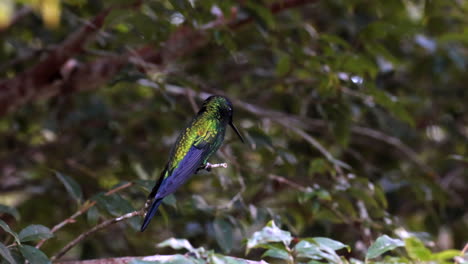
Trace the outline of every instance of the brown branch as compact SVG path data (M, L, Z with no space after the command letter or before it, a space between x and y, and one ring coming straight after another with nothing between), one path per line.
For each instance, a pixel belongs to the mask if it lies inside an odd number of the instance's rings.
M348 165L334 158L332 154L324 147L314 138L308 134L303 130L295 126L291 126L286 122L282 119L272 119L275 121L286 129L289 129L301 137L305 140L315 148L330 162L334 165L336 171L341 175L343 175L343 172L341 168L351 169L352 168Z
M277 111L260 107L256 105L250 104L234 98L230 98L233 104L242 109L257 116L272 118L272 120L284 120L284 122L289 122L288 127L296 126L302 129L322 131L327 127L327 123L322 120L314 119L287 114ZM423 171L429 176L433 178L437 177L437 173L433 170L419 158L418 154L398 138L391 136L379 131L370 128L354 125L351 128L351 132L355 134L371 138L392 146L406 156ZM180 95L185 95L187 88L166 84L165 86L167 91L173 94ZM198 93L194 91L197 97L203 100L211 94L202 92ZM216 94L223 94L222 92L216 90Z
M111 9L106 9L99 14L92 20L77 31L72 34L60 45L55 49L44 59L31 68L11 79L4 80L0 82L0 115L4 114L25 103L35 98L40 97L44 94L54 93L53 89L55 87L50 85L57 77L63 64L70 58L80 52L84 45L91 40L99 28L102 27L105 18L109 13Z
M26 6L22 8L15 13L7 25L1 28L0 29L0 34L5 32L14 25L33 11L31 7Z
M94 233L111 225L122 221L139 215L143 215L145 210L141 209L143 210L136 211L129 213L123 215L119 217L107 220L95 226L89 230L84 233L80 234L80 235L70 242L56 254L52 257L51 258L52 262L60 258L65 254L72 248L89 236Z
M86 212L92 207L96 205L96 201L92 201L88 200L84 204L80 209L68 218L56 225L51 229L51 232L54 233L65 226L66 225L70 223L74 223L76 221L75 219ZM133 181L128 183L124 184L117 187L106 192L104 195L107 196L111 195L129 187L133 185ZM43 239L36 244L36 248L40 248L45 242L48 239Z
M151 261L155 261L164 263L169 262L176 256L181 256L179 255L155 255L151 256L142 256L111 258L76 261L53 262L56 264L125 264L129 263L133 260ZM267 264L264 260L257 261L249 260L233 257L226 257L233 260L236 263L241 262L247 264Z
M55 49L43 60L31 68L11 79L0 81L0 116L5 114L27 103L37 99L46 99L60 94L95 89L107 83L126 63L138 61L146 65L152 64L160 70L177 59L191 53L205 45L208 40L206 32L203 28L195 29L185 26L179 27L163 44L161 49L157 50L151 45L118 56L99 59L82 65L72 58L82 51L86 43L93 39L96 32L102 27L104 20L111 10L110 8L100 13L88 24L73 34ZM269 6L272 13L277 13L286 9L315 2L318 0L281 0ZM222 27L226 25L231 29L235 29L254 20L250 18L239 20L234 16L225 23L214 23L214 27ZM130 7L138 6L140 1ZM147 71L147 66L142 68Z
M269 7L270 11L274 14L278 13L286 9L288 9L313 3L318 2L318 0L282 0L284 1L279 1L270 5ZM233 20L228 22L227 24L230 29L236 29L244 25L252 22L254 18L250 17L249 17L239 20Z

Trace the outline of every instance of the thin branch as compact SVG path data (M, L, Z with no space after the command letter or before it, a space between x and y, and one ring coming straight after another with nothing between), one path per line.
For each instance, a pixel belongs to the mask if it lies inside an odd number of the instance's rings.
M23 6L20 10L16 12L10 21L9 24L0 29L0 33L3 33L13 26L33 11L31 7L25 6L24 8Z
M419 158L417 153L405 144L398 138L391 136L379 131L364 127L358 126L351 127L351 131L357 134L363 135L386 143L393 146L400 151L409 158L413 162L419 166L423 171L433 178L438 178L437 173L434 171Z
M327 123L323 120L314 119L287 114L277 111L260 107L231 97L233 104L242 109L257 116L267 117L273 120L283 119L291 123L287 126L294 126L309 130L311 129L322 130L327 127ZM423 171L429 175L430 177L437 178L437 173L433 170L420 159L417 153L404 143L398 138L386 134L380 131L361 126L353 125L351 128L351 132L355 134L371 138L385 143L392 146L406 156ZM165 87L167 92L178 95L184 95L187 88L174 85L166 84ZM212 94L204 92L200 92L195 94L201 99L205 99ZM220 90L215 92L219 94L223 94Z
M86 212L92 207L96 205L96 201L92 201L88 200L84 204L80 209L68 218L56 225L51 229L51 232L54 233L65 226L67 224L76 222L76 220L75 219ZM133 185L133 181L128 183L124 184L117 187L106 192L104 195L107 196L111 195L129 187ZM38 249L44 244L47 239L41 239L36 246Z
M280 120L274 120L285 128L291 130L298 135L308 142L320 152L324 155L326 159L334 165L335 169L339 174L343 175L343 171L340 168L351 169L351 167L345 163L338 160L334 158L332 154L324 147L314 138L308 134L303 130L295 126L291 126L286 123L283 119L278 119Z
M121 70L125 64L134 62L136 58L140 58L147 66L151 64L159 66L159 71L174 62L179 58L192 53L207 44L209 40L207 32L203 29L194 29L184 25L178 28L161 46L161 50L156 50L152 44L118 56L102 58L86 63L73 63L74 67L67 70L67 74L61 74L63 67L68 60L76 60L72 58L84 50L86 43L91 41L100 28L111 9L106 9L95 17L90 23L73 33L44 59L29 69L19 74L13 79L0 80L0 116L12 111L29 102L40 99L46 99L61 94L96 89L105 84ZM315 2L319 0L281 0L269 6L271 12L276 13L291 8ZM231 29L235 29L242 25L253 22L251 17L239 20L233 15L231 19L225 23L214 23L215 27L220 28L227 26ZM125 8L137 8L142 0Z
M95 226L89 230L84 233L83 233L76 238L72 241L70 242L56 254L52 257L51 256L51 261L54 261L60 258L65 254L72 248L89 236L94 233L111 225L122 221L136 216L140 216L144 214L144 210L138 210L140 211L136 211L129 213L125 214L116 218L110 219L103 222Z
M300 184L294 182L284 177L273 174L269 174L268 177L269 178L280 183L281 183L285 184L302 192L307 192L308 190L308 188Z
M144 256L122 257L117 258L95 259L91 260L73 261L55 262L55 264L125 264L129 263L133 260L151 261L155 261L163 263L169 262L176 256L181 256L179 255L154 255L152 256ZM257 261L249 260L233 257L226 257L233 260L233 263L257 264L267 264L264 260Z
M274 14L278 13L286 9L288 9L313 3L318 2L318 0L283 0L272 4L268 7L270 11ZM236 29L244 25L252 22L253 21L253 17L249 16L249 17L243 19L237 20L232 20L227 23L227 26L231 29Z

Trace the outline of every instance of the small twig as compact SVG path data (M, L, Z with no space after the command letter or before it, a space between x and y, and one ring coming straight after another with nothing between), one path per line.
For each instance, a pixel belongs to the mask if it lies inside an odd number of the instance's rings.
M224 167L222 168L227 168L228 166L228 164L227 163L223 163L215 164L207 163L203 169L208 170L206 171L210 171L213 168Z
M33 11L31 7L25 6L15 13L8 24L2 28L0 28L0 33L4 33L5 32L10 28L17 23L22 19L28 15Z
M420 159L417 152L412 149L398 138L373 129L361 126L354 125L350 127L352 133L371 138L385 143L395 148L406 156L423 171L431 177L436 178L438 177L437 173ZM316 119L306 118L288 114L247 103L243 101L231 98L232 103L242 109L257 116L266 117L273 120L278 119L284 119L289 121L295 125L304 129L308 128L309 129L323 130L327 125L325 121ZM185 93L186 88L174 85L166 84L166 91L175 94L181 95ZM199 99L204 99L211 94L204 92L197 93ZM218 94L224 94L219 91L214 91Z
M297 127L293 126L291 126L286 123L281 119L275 120L275 121L284 127L289 129L291 130L298 135L308 142L320 152L324 155L327 160L331 162L334 166L336 171L341 175L343 175L343 172L341 168L350 169L350 166L344 163L339 161L333 157L334 156L314 138L301 129Z
M468 243L466 243L462 251L461 252L460 256L456 256L454 259L454 263L458 263L457 264L461 263L465 263L466 260L464 258L466 252L467 254L468 250Z
M307 192L307 188L302 185L299 184L289 180L281 176L276 175L272 174L269 174L268 177L269 178L276 181L280 183L283 183L298 190L303 192Z
M179 255L154 255L150 256L132 256L128 257L108 258L103 259L81 260L74 261L54 262L57 264L126 264L131 263L132 260L139 260L153 262L162 263L171 262L174 257ZM268 264L264 260L256 261L252 260L248 260L235 257L227 257L230 259L234 260L233 263L257 264Z
M88 210L96 204L96 201L91 201L87 200L84 204L82 208L81 208L76 212L68 218L56 225L51 229L51 232L54 233L66 225L70 223L74 223L76 218L88 211ZM133 185L133 181L128 183L124 184L110 190L103 195L108 196L127 188ZM41 239L36 246L38 249L44 244L47 239Z
M51 256L51 261L54 261L60 258L65 254L72 248L82 241L83 240L92 234L111 225L122 221L139 215L143 215L144 214L144 210L138 210L140 211L136 211L129 213L125 214L116 218L110 219L103 222L95 226L89 230L84 233L81 234L72 241L70 242L56 254L52 257Z
M271 179L289 186L290 187L298 190L302 192L309 192L308 188L301 185L297 183L278 175L270 174L267 176ZM343 220L343 222L349 225L352 225L354 220L351 220L346 217L338 210L331 204L328 201L324 201L319 199L320 204L331 211L333 213L339 218Z
M195 114L196 113L198 112L198 108L196 103L194 99L194 94L193 90L189 89L186 92L187 99L188 99L192 108Z

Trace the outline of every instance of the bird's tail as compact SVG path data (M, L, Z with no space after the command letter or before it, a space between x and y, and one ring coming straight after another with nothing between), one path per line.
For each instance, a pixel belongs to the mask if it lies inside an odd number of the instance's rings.
M157 198L159 199L155 199L152 203L149 210L147 212L141 227L140 231L143 232L147 227L151 220L155 214L163 199L164 198Z

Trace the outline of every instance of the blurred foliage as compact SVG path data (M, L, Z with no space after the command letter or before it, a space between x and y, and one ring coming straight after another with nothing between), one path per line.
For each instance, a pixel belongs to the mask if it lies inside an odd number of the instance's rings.
M103 88L79 94L63 94L51 100L30 104L0 118L0 231L0 254L8 264L13 259L33 259L33 263L44 263L67 243L99 222L141 208L152 185L167 161L168 153L180 130L193 116L192 100L202 102L191 93L223 93L234 101L234 120L249 143L243 145L229 131L222 148L211 162L227 162L230 167L196 175L173 196L167 198L155 220L144 233L137 232L141 219L134 218L96 233L72 249L66 256L69 260L171 253L170 248L155 249L155 244L173 237L181 237L207 250L199 253L215 263L229 263L222 254L252 259L266 258L273 263L363 263L409 263L418 261L448 263L462 249L468 238L468 110L467 76L468 58L468 1L429 0L319 1L273 15L266 6L275 1L226 1L147 0L136 10L114 10L96 39L76 60L86 62L134 49L149 44L159 48L182 24L200 28L220 16L231 17L236 6L238 18L252 16L254 21L234 31L224 27L207 30L210 39L205 47L158 72L144 73L130 65ZM46 10L28 15L0 32L3 40L0 46L0 78L11 78L25 70L105 7L127 3L122 0L70 1L38 1L44 5L58 3L54 19ZM0 3L0 24L5 25L12 14L5 14L29 5L26 1L5 1ZM84 215L54 233L49 230L82 208ZM33 247L40 239L48 239L39 251ZM117 192L105 193L124 184L129 186ZM272 219L287 230L281 230L272 222L263 228ZM178 248L170 242L162 245Z

